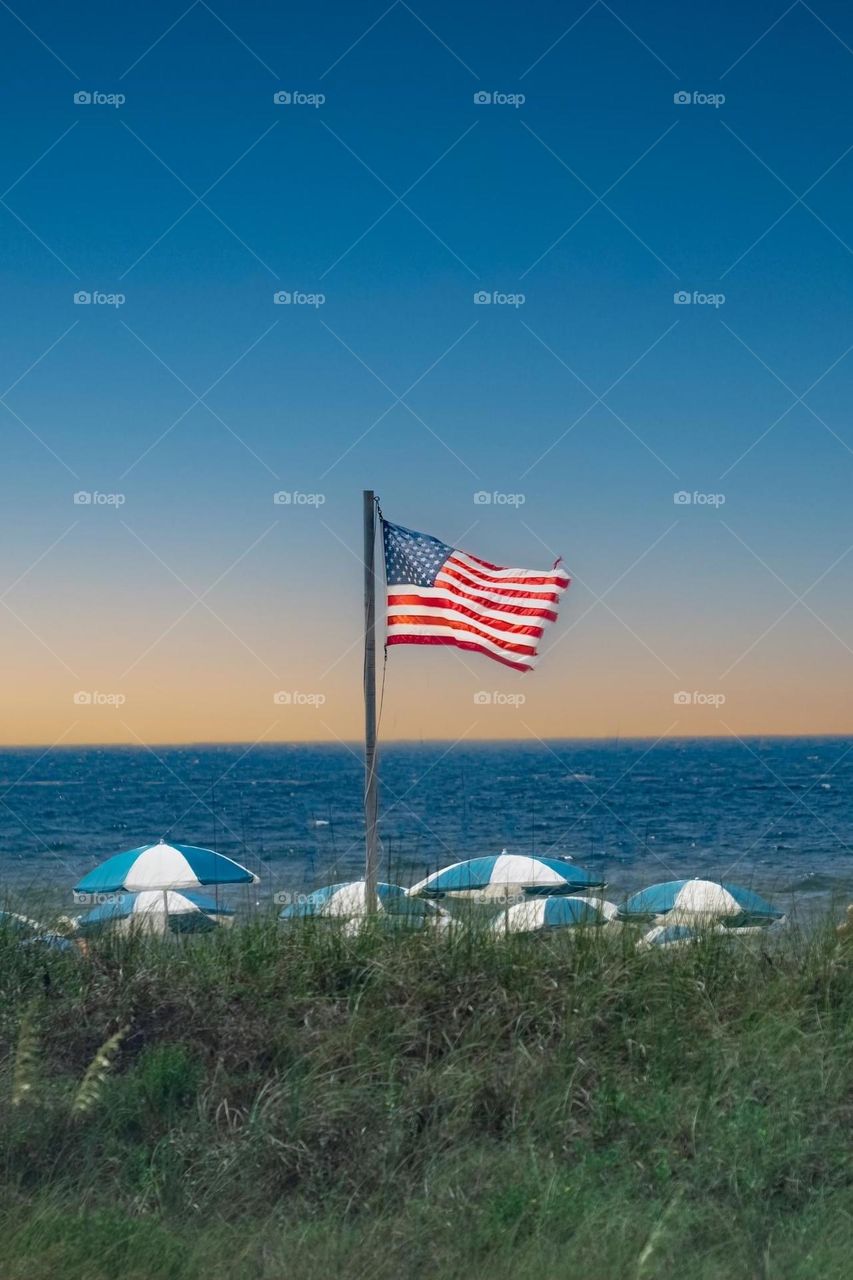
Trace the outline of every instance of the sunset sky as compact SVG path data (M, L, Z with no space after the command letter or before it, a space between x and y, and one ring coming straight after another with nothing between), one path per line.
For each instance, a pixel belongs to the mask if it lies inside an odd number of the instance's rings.
M536 671L524 677L477 656L410 648L390 651L381 729L385 738L497 738L853 732L853 567L850 284L853 265L853 13L839 1L705 5L345 3L298 6L156 2L126 10L105 3L0 7L4 130L0 255L6 323L0 362L3 453L0 546L2 741L7 744L358 739L361 732L361 489L374 487L388 517L497 563L547 569L562 554L573 579Z

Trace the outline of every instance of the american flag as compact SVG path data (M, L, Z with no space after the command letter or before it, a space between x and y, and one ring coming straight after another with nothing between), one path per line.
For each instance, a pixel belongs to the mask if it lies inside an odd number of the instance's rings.
M557 565L549 572L499 567L444 543L433 537L382 520L387 590L387 644L448 645L481 653L517 670L526 671L535 666L538 642L547 623L556 621L558 600L571 579Z

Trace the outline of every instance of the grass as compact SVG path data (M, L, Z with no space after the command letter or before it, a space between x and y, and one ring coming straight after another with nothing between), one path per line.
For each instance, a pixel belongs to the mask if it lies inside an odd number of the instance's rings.
M0 934L0 1269L3 1280L245 1280L326 1280L331 1275L378 1280L556 1277L613 1280L847 1277L853 1243L853 945L838 942L831 927L748 942L711 936L684 951L637 953L630 934L492 938L476 933L344 937L325 926L285 930L260 917L230 930L163 943L139 938L103 938L86 957L19 948L14 934Z

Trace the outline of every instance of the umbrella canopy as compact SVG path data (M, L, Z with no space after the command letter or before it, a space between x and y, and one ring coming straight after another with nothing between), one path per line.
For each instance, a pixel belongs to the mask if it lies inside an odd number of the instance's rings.
M530 899L517 903L496 919L492 927L496 933L509 932L536 932L580 926L599 926L615 918L617 914L616 904L592 897L560 895Z
M708 933L707 929L685 923L670 923L655 926L639 939L636 947L643 949L682 947L696 942ZM712 932L721 932L719 927Z
M18 937L17 946L22 947L41 946L56 950L73 950L73 943L60 933L50 929L36 920L14 911L0 910L0 929L5 929Z
M694 878L660 883L632 895L619 909L619 917L623 920L647 921L664 916L675 916L689 924L698 918L706 920L721 919L730 928L766 925L783 918L783 913L752 891L732 884Z
M318 917L359 922L367 916L365 880L334 884L303 895L298 895L298 900L284 907L280 913L280 919L293 920ZM377 899L376 910L383 923L417 926L442 919L441 914L429 903L414 901L402 886L380 882L377 886Z
M139 892L116 894L113 900L99 904L80 919L79 924L81 933L93 933L104 927L122 922L128 927L140 927L152 932L179 932L213 927L219 918L234 916L233 909L224 906L211 897L192 891L148 890Z
M670 915L665 923L654 926L638 940L637 946L640 950L659 948L681 947L695 943L712 935L718 938L725 937L730 944L747 945L746 935L760 934L764 931L759 927L730 928L723 921L715 924L703 923L694 917L692 923L686 918L676 921Z
M205 886L258 882L258 877L240 864L225 856L208 849L160 841L113 856L87 874L76 886L76 893L132 892L159 889L198 889Z
M42 931L44 927L38 922L22 914L12 911L0 910L0 929L6 929L11 932L27 934L36 934Z
M422 895L426 897L442 897L446 895L469 894L474 890L487 899L500 899L576 893L580 891L603 888L605 883L599 878L563 859L547 857L512 855L503 850L500 854L476 858L454 864L427 877L409 890L410 895Z
M67 952L75 950L75 943L63 935L53 931L49 931L25 937L18 943L18 947L43 947L48 949Z

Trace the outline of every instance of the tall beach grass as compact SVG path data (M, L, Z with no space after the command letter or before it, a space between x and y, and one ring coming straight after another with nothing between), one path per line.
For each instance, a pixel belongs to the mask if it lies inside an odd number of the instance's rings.
M0 1274L7 1280L161 1280L330 1277L569 1277L820 1278L850 1275L853 1243L853 950L831 926L738 940L711 936L678 952L638 952L630 929L500 938L478 929L389 935L369 929L356 938L311 921L287 930L265 916L211 935L162 941L132 936L103 937L85 956L20 947L15 933L0 931Z

